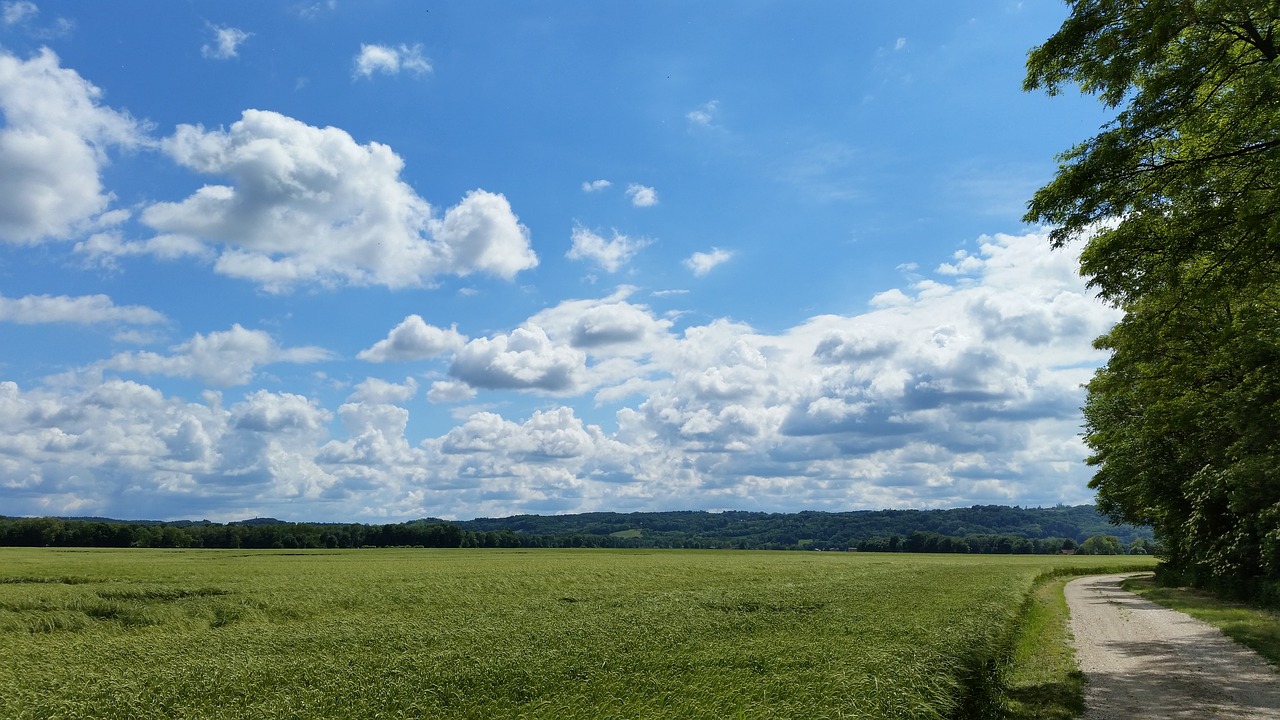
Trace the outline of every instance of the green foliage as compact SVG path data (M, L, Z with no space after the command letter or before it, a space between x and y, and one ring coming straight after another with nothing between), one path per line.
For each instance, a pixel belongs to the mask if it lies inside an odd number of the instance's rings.
M1119 534L1126 542L1151 536L1146 528L1113 526L1091 506L1034 508L977 506L945 510L896 510L831 513L696 512L606 513L546 516L527 515L446 523L431 519L386 525L288 523L266 517L225 525L206 522L130 523L102 519L0 518L0 546L272 548L276 549L386 547L504 547L710 548L899 551L1005 554L1057 553L1064 537L1081 539L1096 533ZM909 549L903 539L919 532L920 542Z
M717 513L690 511L634 513L603 512L549 516L523 515L504 518L483 518L455 523L466 532L514 531L524 541L531 537L542 537L543 546L565 546L565 540L590 547L656 547L841 550L852 549L895 552L907 550L905 539L915 532L923 534L922 547L933 539L927 552L1014 553L1057 553L1065 537L1081 541L1093 534L1116 534L1126 542L1151 536L1148 528L1113 525L1092 506L1036 508L978 505L967 508L940 510L885 510L879 511L774 513L737 511ZM947 537L946 550L938 548Z
M153 523L47 518L0 518L0 546L180 548L191 547L216 548L268 548L273 549L387 547L407 546L426 547L459 547L463 540L463 531L455 525L438 522L417 521L409 523L374 525L353 524L327 525L287 523L272 519L261 519L224 525L206 522ZM494 535L494 547L504 538Z
M1127 553L1116 536L1094 536L1089 538L1076 550L1077 554L1086 555L1121 555Z
M1070 17L1052 38L1030 53L1025 88L1057 92L1071 82L1121 112L1098 136L1064 153L1057 178L1036 193L1026 219L1056 225L1052 238L1059 245L1084 235L1090 238L1082 269L1109 300L1139 299L1178 280L1214 286L1231 278L1247 284L1260 275L1274 279L1280 259L1275 256L1276 185L1268 180L1280 159L1276 97L1280 97L1275 30L1280 23L1280 8L1274 2L1229 0L1158 0L1139 4L1125 0L1075 0ZM1188 275L1186 265L1207 258L1213 261L1197 268L1210 276Z
M1054 246L1085 238L1080 269L1104 299L1125 310L1124 319L1096 344L1112 356L1088 386L1086 433L1100 509L1118 521L1152 526L1163 545L1167 573L1200 586L1255 596L1280 579L1280 361L1280 183L1280 60L1275 34L1280 25L1280 4L1255 0L1164 0L1142 3L1119 0L1078 0L1059 31L1029 55L1026 87L1058 92L1072 82L1120 112L1097 136L1063 153L1057 178L1036 193L1025 219L1051 224Z
M380 551L88 550L0 549L0 718L372 718L376 717L617 719L780 718L989 718L1027 594L1041 575L1099 568L1097 559L1050 556L980 556L536 550L384 550ZM1150 567L1149 560L1122 558L1104 569Z

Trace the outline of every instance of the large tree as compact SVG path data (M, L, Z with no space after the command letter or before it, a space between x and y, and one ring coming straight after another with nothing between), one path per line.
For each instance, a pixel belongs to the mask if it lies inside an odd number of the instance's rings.
M1062 153L1057 177L1035 194L1025 219L1051 225L1054 247L1082 240L1081 271L1103 299L1125 310L1124 320L1096 343L1112 355L1088 386L1085 429L1100 507L1116 520L1152 524L1167 550L1166 568L1194 583L1280 600L1280 70L1276 33L1280 25L1280 3L1252 0L1075 0L1061 29L1029 55L1025 88L1057 93L1070 86L1095 95L1118 114L1098 135Z

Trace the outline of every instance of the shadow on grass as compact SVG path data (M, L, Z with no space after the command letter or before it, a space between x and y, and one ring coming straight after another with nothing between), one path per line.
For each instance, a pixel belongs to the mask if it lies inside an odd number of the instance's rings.
M1069 720L1082 716L1085 711L1084 693L1085 675L1078 671L1071 671L1065 681L1049 682L1012 688L1006 690L1006 720Z

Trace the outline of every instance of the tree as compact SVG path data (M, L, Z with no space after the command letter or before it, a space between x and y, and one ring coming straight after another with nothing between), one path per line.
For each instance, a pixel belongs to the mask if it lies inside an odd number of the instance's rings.
M1058 176L1034 196L1026 219L1056 225L1050 236L1056 247L1083 236L1091 236L1081 268L1106 299L1122 301L1179 284L1194 292L1198 284L1252 283L1263 277L1274 283L1278 266L1274 232L1280 205L1271 173L1280 163L1276 29L1280 13L1275 3L1256 0L1073 0L1071 15L1053 37L1030 53L1025 88L1057 93L1070 82L1123 110L1098 136L1063 153ZM1188 269L1184 263L1211 260Z
M1116 555L1125 554L1124 548L1120 543L1118 538L1114 536L1099 536L1091 536L1083 542L1077 551L1077 554L1086 555Z
M1100 509L1115 521L1152 525L1164 549L1164 570L1192 583L1255 596L1280 586L1280 329L1280 95L1279 3L1256 0L1073 0L1069 17L1050 39L1030 52L1025 87L1057 93L1071 83L1119 111L1097 136L1063 153L1056 179L1035 193L1025 220L1049 224L1054 247L1084 239L1080 270L1102 299L1124 310L1123 320L1095 343L1112 354L1088 385L1084 424Z

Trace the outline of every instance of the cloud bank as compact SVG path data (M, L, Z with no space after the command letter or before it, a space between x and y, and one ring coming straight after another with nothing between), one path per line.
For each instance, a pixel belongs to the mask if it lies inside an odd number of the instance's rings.
M787 510L949 506L961 501L1037 504L1088 500L1078 415L1082 384L1102 357L1088 343L1117 319L1115 311L1092 300L1069 253L1051 253L1042 234L983 237L975 247L900 287L882 291L862 314L814 316L777 334L725 319L682 325L635 301L636 288L624 287L605 297L563 301L508 331L470 339L410 315L362 354L367 361L410 363L397 369L434 376L426 397L432 404L475 401L502 391L541 400L537 409L512 415L497 408L471 409L442 432L412 437L410 418L430 411L414 378L365 378L336 409L296 394L255 390L227 406L217 391L188 401L115 373L184 377L218 388L244 383L268 363L325 362L325 350L282 347L264 332L239 328L196 336L164 353L121 353L102 364L102 375L77 386L0 384L0 492L11 512L222 517L268 514L289 518L289 502L305 497L310 518L361 519L498 515L510 513L688 508L692 497L705 507ZM592 419L567 403L593 397Z

